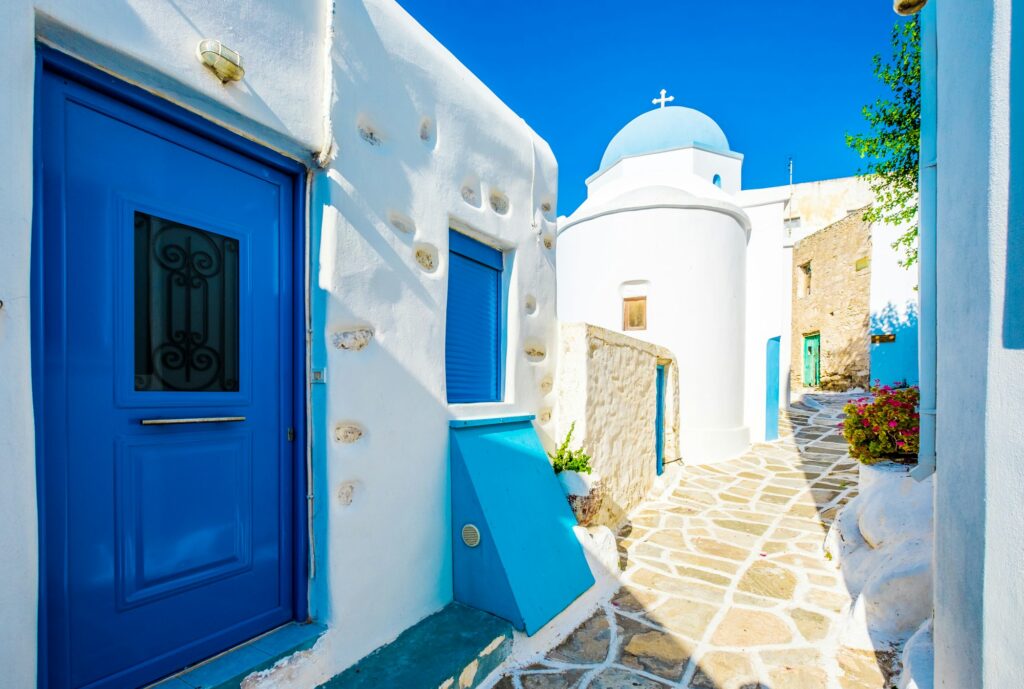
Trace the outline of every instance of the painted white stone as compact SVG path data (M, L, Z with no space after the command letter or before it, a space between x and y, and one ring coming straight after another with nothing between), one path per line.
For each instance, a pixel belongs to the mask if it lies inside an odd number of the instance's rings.
M931 689L935 686L934 667L934 658L933 621L929 618L911 637L907 642L902 652L902 671L898 685L899 689Z
M348 444L354 443L363 437L364 431L360 425L353 423L341 423L336 425L334 435L337 442Z
M909 474L909 467L887 463L860 466L859 494L842 509L826 537L825 550L830 554L855 602L839 625L838 638L843 646L868 650L879 648L886 644L903 642L931 616L933 584L932 481L917 482Z
M349 351L359 351L365 348L369 344L373 337L373 328L365 327L335 332L332 336L332 342L336 348Z
M572 496L583 497L589 495L595 483L599 482L599 477L592 473L588 474L569 470L565 470L555 475L566 496Z

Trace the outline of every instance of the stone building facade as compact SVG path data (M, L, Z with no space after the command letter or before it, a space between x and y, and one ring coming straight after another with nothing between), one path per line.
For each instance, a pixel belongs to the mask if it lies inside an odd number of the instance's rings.
M829 390L847 390L854 387L867 387L870 380L870 311L872 242L870 224L864 220L864 209L849 212L846 217L796 242L793 249L792 329L791 380L793 390L808 387L804 381L805 357L808 346L808 337L819 336L820 360L820 387Z

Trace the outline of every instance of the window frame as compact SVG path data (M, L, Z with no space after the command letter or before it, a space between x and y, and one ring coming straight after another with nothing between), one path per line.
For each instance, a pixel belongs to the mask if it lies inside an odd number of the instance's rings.
M802 299L811 296L812 292L812 260L807 261L798 265L799 274L798 297Z
M622 297L622 329L624 332L639 331L646 331L648 326L647 311L647 295L638 295L640 296ZM631 327L629 323L629 306L634 303L642 304L642 325L638 327Z
M445 312L445 331L446 337L444 354L445 370L446 403L450 405L491 404L504 402L505 392L506 358L508 273L510 252L485 242L454 227L449 227L449 256L447 282L448 297ZM474 395L452 399L452 390L449 380L449 343L451 321L452 260L454 256L477 264L494 271L497 291L494 317L495 343L494 378L488 381L488 394L480 398Z

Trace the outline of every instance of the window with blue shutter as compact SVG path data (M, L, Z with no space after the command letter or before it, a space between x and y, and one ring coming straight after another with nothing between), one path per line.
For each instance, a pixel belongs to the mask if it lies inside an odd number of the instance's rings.
M450 242L446 331L446 369L447 397L449 403L467 403L500 401L502 390L502 285L503 253L455 231L450 231Z

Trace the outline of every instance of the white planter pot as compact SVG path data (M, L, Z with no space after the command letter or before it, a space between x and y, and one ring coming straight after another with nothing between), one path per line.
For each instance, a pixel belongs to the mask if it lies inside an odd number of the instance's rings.
M590 494L594 485L597 481L597 477L593 474L583 474L573 471L563 471L555 475L564 492L567 496L585 497Z

